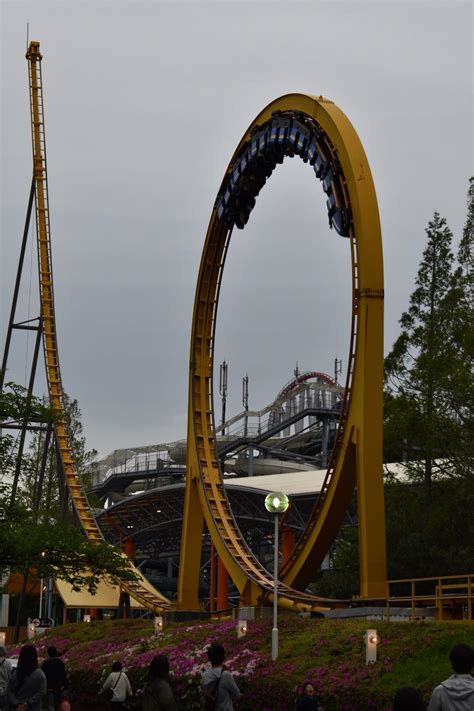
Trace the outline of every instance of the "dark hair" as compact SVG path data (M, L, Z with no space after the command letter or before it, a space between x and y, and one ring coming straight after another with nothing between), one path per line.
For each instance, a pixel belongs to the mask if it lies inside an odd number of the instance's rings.
M221 644L217 643L212 643L207 650L207 655L209 660L213 666L219 666L223 663L225 656L225 652L224 648Z
M169 676L169 663L168 659L166 655L156 655L152 660L149 668L147 677L147 681L152 681L157 678L168 680Z
M38 658L37 651L34 645L30 644L26 644L21 648L18 659L17 670L17 678L22 680L34 671L38 666Z
M302 685L301 690L302 694L305 694L307 685L311 685L314 690L314 686L313 682L309 680L305 680Z
M54 646L49 646L47 649L47 653L49 657L53 658L58 656L58 652L56 647Z
M456 645L452 648L449 656L451 664L455 672L459 674L470 674L474 666L474 650L469 644L461 643Z
M394 698L392 711L425 711L425 706L421 694L418 689L410 687L405 687L398 690Z
M119 673L122 669L122 663L119 661L114 661L112 665L112 671L115 672L119 671Z

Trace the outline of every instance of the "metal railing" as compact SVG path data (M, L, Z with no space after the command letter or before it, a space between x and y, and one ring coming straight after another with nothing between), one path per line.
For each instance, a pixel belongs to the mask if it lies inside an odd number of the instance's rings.
M417 619L415 611L417 603L424 606L430 605L436 608L436 616L438 620L453 619L453 615L461 614L462 618L468 621L473 621L474 598L474 574L455 575L409 579L388 580L389 597L387 601L387 613L390 604L397 602L402 603L409 603L412 611L412 619Z
M316 388L304 383L259 411L245 410L239 413L222 424L216 426L215 432L218 436L225 432L225 436L235 437L248 436L257 436L265 433L272 429L278 424L282 425L287 421L293 420L295 415L306 410L315 410L324 414L339 414L342 406L343 387L322 385Z
M124 462L120 464L113 464L108 470L103 481L114 475L119 474L145 472L158 470L176 464L171 458L168 451L154 451L142 453L130 452L130 457L126 457Z

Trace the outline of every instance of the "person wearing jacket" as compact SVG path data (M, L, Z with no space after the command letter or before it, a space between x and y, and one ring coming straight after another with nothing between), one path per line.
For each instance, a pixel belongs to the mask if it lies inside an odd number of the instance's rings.
M46 693L46 678L42 670L38 668L38 660L36 648L30 644L26 644L21 648L18 660L18 665L11 678L7 688L5 708L9 711L14 709L17 711L41 711L42 705L42 700Z
M453 647L450 653L450 660L454 673L447 679L434 689L428 707L428 711L472 711L474 708L474 678L471 674L474 667L474 650L470 645L464 644L458 644Z
M204 698L209 697L216 688L217 690L215 711L233 711L234 707L234 702L240 698L240 692L235 682L232 673L226 670L223 664L225 656L225 651L223 646L217 643L212 643L207 651L208 658L211 663L211 668L206 670L202 675L201 682Z
M47 650L48 657L43 663L41 668L45 674L47 683L46 707L46 711L55 711L58 707L63 694L67 690L68 682L64 662L58 657L58 653L55 646L49 646Z
M127 697L133 694L127 675L122 670L122 665L120 661L115 661L112 665L112 670L105 681L99 693L102 694L111 688L113 696L110 701L112 711L121 711L124 707L124 703Z
M12 675L12 667L10 661L6 657L7 654L5 646L0 646L0 709L4 709L5 705L6 692L10 679Z
M142 703L142 711L177 711L177 708L169 681L169 663L168 658L164 655L156 655L152 660L149 669L144 689Z

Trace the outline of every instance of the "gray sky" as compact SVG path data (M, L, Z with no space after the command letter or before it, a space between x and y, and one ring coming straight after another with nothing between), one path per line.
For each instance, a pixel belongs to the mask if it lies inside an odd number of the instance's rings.
M473 159L472 3L453 0L446 2L297 2L200 2L76 2L30 2L1 2L1 200L1 347L2 351L32 171L25 50L27 21L30 39L40 40L42 53L56 308L61 367L66 391L79 400L88 446L103 455L115 448L162 442L186 435L189 341L195 283L210 212L226 166L238 142L255 115L274 98L292 91L322 94L335 101L352 121L365 147L375 180L383 230L386 289L386 352L398 334L398 319L406 307L425 241L425 228L435 209L447 218L457 244L466 215L465 200ZM246 230L234 232L223 281L217 328L216 363L229 362L228 415L241 410L241 378L249 373L251 408L265 406L291 377L296 360L301 369L332 372L335 355L346 365L350 311L350 255L347 241L328 229L324 194L312 171L296 157L277 169L261 193ZM19 319L37 316L36 255L28 253ZM22 383L32 343L16 336L8 377Z

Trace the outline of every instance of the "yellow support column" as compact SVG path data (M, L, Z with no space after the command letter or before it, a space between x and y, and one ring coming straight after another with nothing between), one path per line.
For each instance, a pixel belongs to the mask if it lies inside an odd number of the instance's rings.
M359 426L356 431L356 473L359 531L360 589L360 597L378 597L385 598L387 594L387 582L385 540L385 522L382 462L383 396L383 363L382 340L380 336L364 348L363 356L355 366L363 371L356 380L361 392L354 395L355 402L362 404L362 411L358 415ZM383 321L383 293L368 291L360 296L359 309L359 329L381 333Z
M198 592L201 562L202 541L204 521L196 480L193 478L191 469L189 466L187 473L180 554L179 568L177 609L197 610L201 609Z

